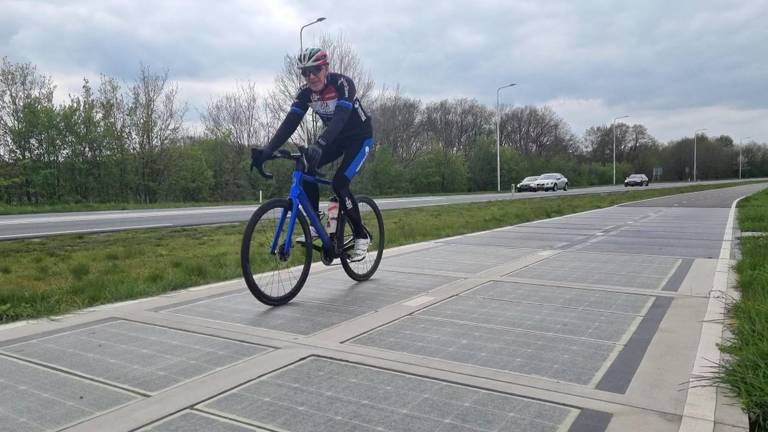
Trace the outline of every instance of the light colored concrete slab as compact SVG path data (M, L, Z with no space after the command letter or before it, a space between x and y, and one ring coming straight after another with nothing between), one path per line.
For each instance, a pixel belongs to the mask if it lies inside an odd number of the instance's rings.
M567 427L576 417L577 411L572 408L451 384L353 364L314 358L275 372L252 383L225 394L201 406L202 410L248 422L294 432L327 431L419 431L430 432L479 429L490 432L516 430L560 431Z
M139 399L140 396L74 377L24 362L0 356L0 429L7 431L32 432L58 430L104 413Z
M115 321L95 325L3 347L0 351L9 354L59 368L139 392L155 393L184 382L265 352L267 348L245 343L126 321Z

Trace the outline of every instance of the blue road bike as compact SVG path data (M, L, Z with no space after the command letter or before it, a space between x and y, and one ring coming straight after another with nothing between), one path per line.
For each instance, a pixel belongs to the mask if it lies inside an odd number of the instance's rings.
M299 147L299 153L294 153L281 149L268 159L287 159L295 162L290 193L287 199L275 198L266 202L255 211L245 229L241 249L241 264L244 279L251 293L262 303L273 306L286 304L299 293L308 277L313 259L313 252L318 252L324 265L333 265L337 258L348 276L357 281L364 281L371 278L380 264L384 247L384 227L382 215L376 203L367 196L356 195L366 233L371 240L367 255L353 258L351 254L354 249L354 238L349 219L340 205L335 232L327 232L319 216L314 210L302 186L303 180L329 186L330 181L317 175L309 175L303 147ZM314 244L310 232L310 222L319 236L320 244ZM257 170L264 178L271 179L273 175L264 171L260 165Z

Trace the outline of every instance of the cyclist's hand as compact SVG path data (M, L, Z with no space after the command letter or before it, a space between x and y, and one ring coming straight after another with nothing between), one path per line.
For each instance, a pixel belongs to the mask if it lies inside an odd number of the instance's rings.
M305 153L305 157L307 161L308 165L312 166L312 167L316 166L320 159L322 155L323 151L323 146L316 142L308 147Z
M252 172L254 168L260 168L263 164L265 160L265 153L263 149L257 148L251 148L251 164L250 169Z

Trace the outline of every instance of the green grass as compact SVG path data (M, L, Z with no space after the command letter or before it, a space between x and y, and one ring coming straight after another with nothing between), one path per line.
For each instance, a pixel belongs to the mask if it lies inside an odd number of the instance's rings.
M741 231L753 231L766 232L766 236L742 238L740 242L742 257L736 266L740 299L728 309L728 325L732 335L721 347L721 351L727 355L727 359L722 363L719 376L717 380L731 390L741 402L742 408L749 417L751 431L768 431L768 189L741 200L738 209L738 221Z
M768 232L768 196L763 192L745 198L739 202L738 220L740 231Z
M63 236L0 242L0 323L60 314L91 306L154 295L178 289L240 277L239 250L244 224L222 226L157 229L93 235ZM495 228L643 199L680 193L734 186L730 185L699 186L661 190L635 190L619 193L451 205L384 211L387 247L402 245ZM266 262L254 265L255 271L266 270Z

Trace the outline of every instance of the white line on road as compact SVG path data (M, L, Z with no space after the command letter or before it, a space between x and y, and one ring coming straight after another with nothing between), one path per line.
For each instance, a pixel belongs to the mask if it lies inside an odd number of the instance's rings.
M445 200L447 197L424 197L420 198L412 198L392 199L388 199L376 200L377 203L388 203L403 202L422 201L426 201Z
M220 213L250 211L254 211L259 206L249 206L245 207L232 207L224 208L190 209L170 211L144 212L133 212L102 214L97 214L74 216L56 216L35 218L33 217L5 220L0 221L0 225L29 224L48 222L68 222L92 220L122 219L131 218L142 218L162 216Z
M105 232L125 230L144 229L153 228L168 227L175 226L172 224L156 224L152 225L127 226L119 227L114 227L99 229L72 230L68 231L47 232L41 233L31 233L12 235L6 235L0 236L0 239L6 239L30 237L35 237L51 235L86 233Z

